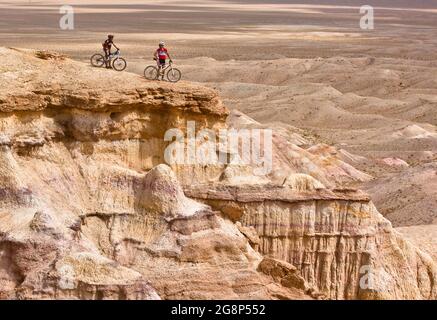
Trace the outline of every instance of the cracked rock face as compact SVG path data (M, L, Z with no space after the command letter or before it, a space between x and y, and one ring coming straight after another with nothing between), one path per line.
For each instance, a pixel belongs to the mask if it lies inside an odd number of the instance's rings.
M273 137L273 161L278 170L263 178L251 176L249 168L228 166L164 165L164 151L168 144L163 138L169 128L187 131L187 121L196 121L196 130L225 128L228 112L214 91L184 83L173 85L148 82L133 74L110 73L55 55L41 55L30 51L0 48L0 240L0 298L7 299L281 299L430 299L436 297L436 264L430 257L402 238L377 211L366 194L359 191L341 188L343 182L368 179L361 172L324 153L322 145L308 152L297 145L304 139L295 135L288 141L280 133ZM382 271L374 279L382 290L360 287L362 266ZM240 114L228 125L244 127L258 126Z

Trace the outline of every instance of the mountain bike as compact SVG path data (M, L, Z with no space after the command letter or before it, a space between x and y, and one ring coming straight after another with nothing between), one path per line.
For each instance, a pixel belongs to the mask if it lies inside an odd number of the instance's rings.
M163 80L165 75L167 79L167 80L171 82L177 82L181 79L181 75L182 75L180 70L176 68L173 68L171 60L168 65L164 65L163 67L159 68L158 66L154 66L152 65L145 68L144 73L145 78L149 80L158 80L161 76Z
M120 50L118 50L113 53L109 55L108 59L105 59L104 55L102 54L97 53L92 56L90 60L91 61L91 65L95 67L103 67L108 62L110 63L109 64L114 70L118 71L122 71L127 67L127 63L125 59L121 57L121 55Z

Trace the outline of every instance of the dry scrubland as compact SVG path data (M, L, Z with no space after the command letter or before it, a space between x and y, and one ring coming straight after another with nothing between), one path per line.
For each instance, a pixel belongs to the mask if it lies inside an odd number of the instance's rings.
M158 39L165 39L185 79L217 89L227 108L240 111L258 122L257 126L272 127L290 140L298 133L303 139L292 142L328 163L341 161L343 170L348 172L352 178L341 181L345 185L362 188L369 193L377 208L402 234L435 256L437 249L433 235L437 232L437 56L437 1L375 1L376 30L363 32L359 27L359 1L307 1L305 5L292 3L297 1L272 1L267 4L260 1L156 1L152 4L144 4L140 1L73 1L76 9L75 31L62 31L57 28L59 16L57 1L0 1L0 45L59 51L85 63L93 52L100 50L100 44L108 32L114 33L128 64L128 71L139 74L150 61ZM109 78L119 76L111 71L107 71ZM362 172L352 171L346 164ZM117 88L116 80L109 84Z

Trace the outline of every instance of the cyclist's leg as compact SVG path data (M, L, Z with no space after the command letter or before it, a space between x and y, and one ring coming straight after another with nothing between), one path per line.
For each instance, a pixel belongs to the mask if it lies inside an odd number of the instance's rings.
M156 61L158 72L157 76L159 79L159 76L161 72L161 64L159 59L156 59Z
M112 50L109 50L108 61L108 68L112 68L112 61L113 57L111 51Z
M165 72L166 61L165 59L161 59L160 61L161 69L160 73L162 78L160 79L164 80L164 76Z
M109 50L105 49L104 50L105 60L105 64L108 69L109 66Z

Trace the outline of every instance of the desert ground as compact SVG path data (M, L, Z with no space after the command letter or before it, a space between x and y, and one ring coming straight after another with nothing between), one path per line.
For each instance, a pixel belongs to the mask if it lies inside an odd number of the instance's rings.
M222 1L173 1L159 0L152 3L132 0L122 1L77 0L69 2L75 9L74 30L60 30L59 1L0 1L0 46L31 48L62 52L77 60L86 62L93 53L101 50L101 44L108 33L115 34L115 42L128 62L128 71L141 75L145 66L153 63L151 58L159 40L165 40L175 63L182 72L184 80L203 84L217 90L228 107L242 112L264 125L274 128L298 128L310 142L335 146L325 152L333 154L371 176L372 180L354 185L368 192L379 209L399 231L413 238L418 234L434 255L436 251L433 236L437 231L437 1L366 1L375 8L375 30L363 30L359 27L361 1L264 1L258 0ZM116 71L108 71L109 78Z

